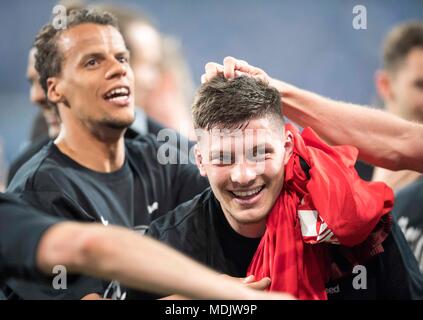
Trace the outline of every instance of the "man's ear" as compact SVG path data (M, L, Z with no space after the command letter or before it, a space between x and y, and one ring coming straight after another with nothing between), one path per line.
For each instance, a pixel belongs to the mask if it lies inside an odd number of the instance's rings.
M387 71L383 70L378 70L375 74L375 85L378 93L381 99L385 101L385 102L393 100L395 97L394 93L392 89L392 77Z
M200 151L199 148L198 143L195 147L195 158L196 164L199 169L200 174L204 177L208 176L207 175L205 170L204 167L203 159Z
M47 79L47 96L48 100L49 100L55 104L57 104L61 102L66 103L66 100L62 92L60 83L58 78L56 77L51 77Z
M291 131L287 130L286 129L285 136L285 140L284 147L285 151L284 160L284 165L286 165L291 157L293 153L294 141L293 134Z

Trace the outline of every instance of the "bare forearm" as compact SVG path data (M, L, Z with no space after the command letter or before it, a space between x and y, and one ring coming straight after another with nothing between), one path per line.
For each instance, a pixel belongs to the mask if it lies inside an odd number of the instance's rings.
M168 294L177 293L188 297L202 299L237 299L260 298L259 293L244 287L236 280L226 279L214 272L187 258L173 250L155 241L119 227L90 226L74 223L62 223L61 225L53 227L45 236L41 242L38 257L38 264L44 272L51 272L54 265L61 264L67 266L69 272L83 273L89 275L110 280L114 279L130 287L162 294Z
M300 125L312 127L321 137L334 144L347 144L356 146L359 150L359 157L363 160L372 164L394 170L407 169L423 171L423 148L418 145L423 137L423 126L403 120L385 112L351 104L335 101L273 79L272 84L282 92L283 111L286 116Z
M235 281L223 281L218 275L195 262L190 260L173 250L153 240L115 228L113 237L110 237L100 245L95 244L90 252L94 253L90 265L102 260L102 265L97 265L96 269L104 271L101 276L110 277L132 287L163 294L176 293L189 297L196 298L246 298L243 291ZM124 250L118 248L125 248Z

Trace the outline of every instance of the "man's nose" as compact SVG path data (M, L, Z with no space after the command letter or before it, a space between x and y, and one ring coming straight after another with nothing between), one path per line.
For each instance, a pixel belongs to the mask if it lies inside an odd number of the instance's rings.
M129 66L119 61L114 59L111 63L109 68L106 74L106 79L111 79L113 78L126 76L127 72L127 68L129 68Z
M239 163L235 164L231 172L231 178L232 182L238 184L243 185L247 185L253 182L256 178L257 174L254 165L250 164L243 162L245 163Z

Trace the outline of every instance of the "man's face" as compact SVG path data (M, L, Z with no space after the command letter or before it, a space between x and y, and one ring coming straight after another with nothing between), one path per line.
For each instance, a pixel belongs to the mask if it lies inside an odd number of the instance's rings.
M390 76L391 91L391 95L385 99L387 103L395 105L394 109L399 110L399 112L403 111L404 116L410 120L423 121L423 49L414 48L407 56L403 63L395 73Z
M264 118L251 120L245 128L222 133L220 137L218 132L203 132L200 138L197 151L197 161L201 174L208 177L213 192L220 203L227 219L233 227L261 223L265 223L266 218L282 188L284 175L284 166L287 162L292 152L292 140L291 134L286 136L283 132L282 123Z
M65 113L75 120L80 121L87 127L92 129L102 127L117 129L123 129L129 126L134 120L134 103L133 98L134 86L133 74L129 64L129 55L122 37L118 30L111 26L107 26L87 23L73 27L63 33L58 40L59 48L63 54L62 71L60 75L49 79L49 97L51 101L57 100L69 108L70 112Z
M39 82L39 77L38 73L35 68L35 55L36 51L33 47L30 51L28 59L27 74L27 78L30 84L30 101L41 109L44 119L47 124L49 131L49 136L53 138L59 133L60 127L60 119L57 113L57 109L54 107L49 105L47 102L46 96Z

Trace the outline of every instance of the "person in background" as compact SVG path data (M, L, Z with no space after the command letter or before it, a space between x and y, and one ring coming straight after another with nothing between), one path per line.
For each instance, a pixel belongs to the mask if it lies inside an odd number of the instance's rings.
M182 134L192 139L195 138L189 107L193 97L193 82L188 65L185 59L181 48L176 39L161 34L151 18L141 11L119 5L114 5L97 3L87 7L99 11L111 12L117 19L119 28L131 54L130 64L134 72L135 80L135 93L136 119L132 127L141 132L146 125L145 118L150 118L165 127L179 131L183 130Z
M30 93L29 91L30 102L35 106L39 108L40 112L36 118L34 124L34 130L38 130L32 134L30 145L24 149L10 165L7 180L7 186L21 166L26 162L52 139L56 138L60 130L60 118L56 106L48 101L44 92L39 82L39 75L35 68L35 62L36 48L31 48L28 55L27 70L27 78L30 85Z
M181 44L175 37L162 35L162 47L163 51L162 58L159 64L159 79L154 87L146 98L145 108L150 116L159 120L168 127L184 131L180 132L192 140L196 139L194 132L190 110L189 108L194 96L194 85L188 63L184 57Z
M375 76L376 87L380 97L382 98L386 110L391 113L407 120L422 123L423 121L423 21L415 21L399 25L392 29L384 41L383 50L383 69L378 71ZM375 168L372 180L385 182L396 191L416 181L422 177L421 173L409 170L393 171L382 168Z
M0 192L4 192L4 191L6 187L6 178L7 176L6 163L4 151L4 146L2 138L0 136Z

